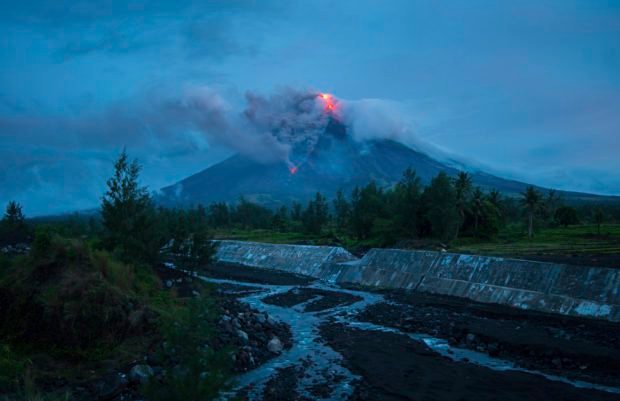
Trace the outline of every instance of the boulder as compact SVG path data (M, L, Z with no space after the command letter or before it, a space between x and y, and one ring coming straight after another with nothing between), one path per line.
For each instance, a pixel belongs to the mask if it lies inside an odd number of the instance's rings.
M145 383L154 373L153 369L149 365L143 364L139 364L132 367L129 373L129 377L132 382L137 383Z
M241 330L237 330L237 335L244 343L248 343L249 339L248 335L245 331Z
M267 347L270 352L278 354L282 352L283 348L283 344L282 343L278 337L274 337L268 342Z

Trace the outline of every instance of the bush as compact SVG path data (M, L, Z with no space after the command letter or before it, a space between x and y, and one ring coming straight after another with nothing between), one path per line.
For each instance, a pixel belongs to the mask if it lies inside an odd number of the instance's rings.
M36 228L34 240L32 246L32 255L36 258L42 258L49 255L52 250L52 237L51 230L47 227L41 226Z
M14 390L18 387L20 378L23 376L29 361L19 357L14 353L9 345L5 344L0 344L0 389Z
M208 344L213 334L214 309L211 304L202 299L195 299L188 301L187 307L178 310L173 319L169 319L164 328L165 347L161 350L161 359L168 361L164 366L169 366L164 373L164 378L161 382L153 377L143 388L144 394L150 401L202 401L215 399L222 390L228 388L232 363L230 355L224 351L214 351ZM174 361L181 361L177 365Z
M80 241L52 240L46 259L24 258L3 276L0 285L0 302L3 306L0 310L0 336L21 343L27 343L35 348L53 346L76 355L87 349L102 345L111 346L121 343L128 335L144 333L151 328L153 312L142 305L133 276L133 268L115 261L103 252L92 252Z

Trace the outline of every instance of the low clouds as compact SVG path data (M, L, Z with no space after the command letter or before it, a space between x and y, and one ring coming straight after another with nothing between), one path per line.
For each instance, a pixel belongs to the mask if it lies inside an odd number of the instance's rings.
M299 126L309 133L319 132L325 121L313 114L312 102L303 101L305 90L272 90L282 84L331 92L340 97L343 115L356 139L393 138L459 165L463 158L451 156L448 150L480 162L482 169L521 180L564 189L620 194L619 172L620 83L619 8L607 2L594 0L567 7L563 0L505 5L476 1L455 3L397 0L379 5L373 0L296 2L239 0L101 0L24 0L5 7L0 15L0 202L15 197L26 205L27 213L66 210L96 202L103 185L100 176L87 177L87 172L105 170L124 145L145 164L144 179L154 189L176 181L238 151L269 162L303 156L313 145L316 135L299 135ZM299 102L301 114L285 112ZM256 109L253 122L246 112Z

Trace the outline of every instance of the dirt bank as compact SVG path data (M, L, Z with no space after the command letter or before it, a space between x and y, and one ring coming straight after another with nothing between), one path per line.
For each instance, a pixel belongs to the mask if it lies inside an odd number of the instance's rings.
M218 279L233 280L261 284L284 285L306 285L317 280L307 276L297 275L276 270L272 270L260 268L255 268L231 264L217 263L199 269L198 274Z
M344 356L346 365L355 373L362 377L351 400L376 400L395 401L406 400L481 401L500 400L504 401L519 400L539 401L558 400L618 400L620 396L592 390L577 389L569 385L550 381L538 376L516 372L498 372L468 363L457 363L439 356L420 342L414 341L403 335L353 329L341 324L326 324L321 327L321 334L328 344Z
M309 312L315 312L333 308L339 306L345 306L361 300L361 298L351 294L335 291L329 291L312 288L296 287L285 293L270 296L263 299L264 303L281 306L291 307L306 302L313 300L304 306L304 311Z
M373 305L360 314L359 320L396 328L404 332L425 333L448 340L451 345L480 351L497 357L515 362L518 366L575 379L620 387L620 324L539 313L494 305L477 303L458 298L402 291L393 291L385 294L390 302Z

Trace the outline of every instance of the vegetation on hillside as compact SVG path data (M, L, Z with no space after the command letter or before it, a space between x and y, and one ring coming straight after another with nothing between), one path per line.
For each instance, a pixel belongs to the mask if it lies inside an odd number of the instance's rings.
M123 152L117 161L103 197L100 214L73 215L56 218L26 219L18 202L10 202L0 223L0 388L7 394L4 399L73 399L66 391L44 396L38 385L60 376L74 384L86 379L80 372L99 372L102 366L118 366L140 358L155 344L168 344L160 359L167 362L164 379L145 382L143 390L152 399L210 400L229 383L230 355L204 346L213 335L214 307L207 286L198 285L199 299L188 299L166 290L154 268L171 259L190 271L209 263L215 251L211 237L273 242L339 244L355 251L373 246L432 247L468 252L527 257L533 253L565 255L620 255L620 226L614 225L620 218L618 205L568 205L553 191L543 193L531 186L518 198L508 198L495 191L486 192L472 185L469 175L463 172L454 179L442 172L425 186L413 170L408 169L397 184L386 189L373 181L346 194L341 191L331 200L319 193L305 205L294 203L271 210L242 198L235 203L217 203L185 209L166 209L157 206L139 182L140 165Z
M144 389L156 401L155 395L169 394L164 399L202 400L211 399L229 382L230 356L225 352L204 348L212 336L215 313L208 286L195 282L194 298L186 298L166 290L155 269L163 259L174 258L190 269L208 263L214 252L207 229L205 209L181 211L156 209L146 189L139 185L139 165L123 152L115 164L114 174L107 183L108 189L102 200L101 219L81 219L74 216L60 221L28 225L19 205L11 201L0 224L4 249L0 257L0 399L13 400L75 399L70 392L62 391L52 394L45 384L62 376L67 388L91 378L89 372L102 375L110 365L120 367L134 360L143 359L146 352L162 342L174 351L174 360L168 355L161 355L167 362L164 380L150 380ZM27 241L28 247L13 247ZM159 252L166 244L169 253Z

